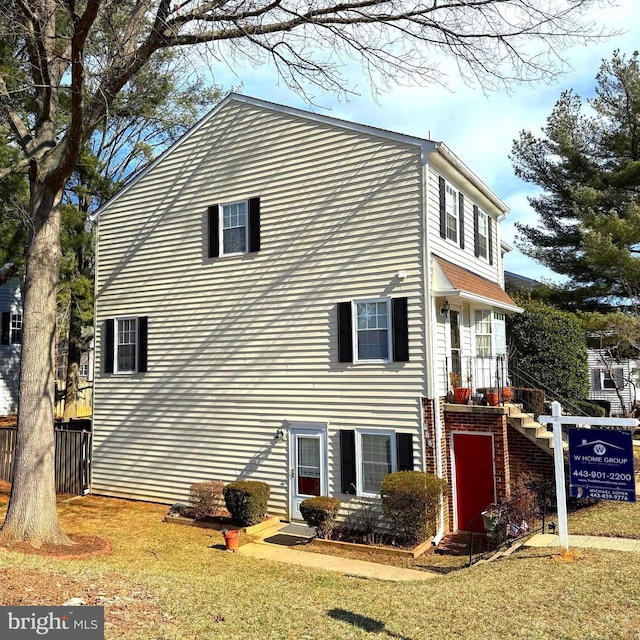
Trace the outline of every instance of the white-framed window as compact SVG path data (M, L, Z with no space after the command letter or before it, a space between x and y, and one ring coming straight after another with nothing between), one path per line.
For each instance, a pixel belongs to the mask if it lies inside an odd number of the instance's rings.
M352 307L354 320L353 325L353 343L355 347L355 353L354 362L368 361L387 362L391 360L392 349L391 337L390 298L379 298L367 300L353 300Z
M504 356L506 353L506 328L505 315L504 313L494 312L493 316L494 342L494 351L496 356Z
M137 369L138 343L138 318L134 317L128 318L117 318L115 321L115 373L135 373Z
M248 252L248 204L246 200L235 202L220 205L220 211L220 255L225 255L243 253Z
M504 356L506 353L506 331L505 314L488 310L475 310L474 315L475 322L474 327L476 350L476 356L486 358L494 356Z
M445 206L446 228L446 238L457 243L458 239L458 192L452 188L449 184L446 184L445 189Z
M10 322L10 344L21 344L22 342L23 317L21 313L13 313L12 311Z
M88 363L81 363L79 366L79 375L83 377L88 377Z
M489 310L476 310L474 316L475 320L474 327L475 331L476 353L476 357L491 357L492 353L492 312Z
M611 370L604 369L600 371L600 382L602 390L614 390L623 386L624 384L624 372L623 367L612 367Z
M488 215L479 209L478 214L478 256L484 259L488 259L488 249L489 239L488 241L489 228Z
M396 438L394 432L366 430L357 430L356 435L356 457L358 466L357 481L357 495L376 497L380 495L382 478L396 470Z

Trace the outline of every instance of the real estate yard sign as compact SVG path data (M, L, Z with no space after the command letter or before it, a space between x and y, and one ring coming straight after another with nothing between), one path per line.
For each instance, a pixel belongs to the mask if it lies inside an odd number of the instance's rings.
M632 433L628 430L622 431L603 429L570 428L568 432L569 447L570 491L571 496L628 502L636 502Z
M563 416L560 402L554 401L552 405L552 415L539 416L538 421L542 424L553 424L553 432L554 465L555 469L558 525L558 530L560 546L567 551L569 546L566 500L562 429L563 425L569 425L569 433L577 427L587 425L598 427L608 427L630 429L637 428L640 423L637 419L623 418L607 418L593 417ZM615 451L607 448L608 440L602 443L593 442L591 446L595 457L626 458L634 459L630 448L628 454L620 455L614 455ZM619 482L615 475L608 477L607 474L627 474L619 469L607 471L604 466L596 469L588 468L583 469L584 473L588 474L594 473L593 479L589 474L589 479L598 480L609 480L613 482ZM584 429L592 435L595 429ZM587 476L581 474L579 477L586 480ZM576 496L580 491L576 487ZM586 458L592 454L585 453ZM582 488L584 496L584 484ZM633 469L631 473L633 479Z

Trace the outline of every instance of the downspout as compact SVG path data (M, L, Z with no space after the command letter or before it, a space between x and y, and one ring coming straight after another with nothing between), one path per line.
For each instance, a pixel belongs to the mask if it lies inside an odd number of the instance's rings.
M434 419L434 437L436 476L441 477L443 472L441 441L442 437L442 426L440 422L440 413L437 404L435 348L435 301L431 296L431 261L429 223L429 180L428 149L423 147L422 154L423 228L423 253L422 257L423 271L423 296L425 315L425 342L426 346L425 355L425 380L424 384L427 400L431 399ZM437 546L444 535L444 501L441 500L437 531L432 541L433 546ZM420 405L420 430L422 441L421 446L423 454L423 469L426 469L426 448L424 418L424 403Z
M93 468L95 433L95 415L97 378L99 377L96 368L96 361L98 334L97 309L98 291L99 251L99 223L100 217L97 211L95 217L94 240L94 293L93 326L93 348L91 354L92 359L93 379L91 406L91 449L89 453L91 464L88 480L88 486L82 493L91 493Z

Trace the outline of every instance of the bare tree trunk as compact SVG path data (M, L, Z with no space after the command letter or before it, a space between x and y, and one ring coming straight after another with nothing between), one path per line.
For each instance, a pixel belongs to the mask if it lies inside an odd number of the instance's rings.
M69 321L67 370L65 390L64 413L63 419L66 421L77 418L78 388L79 390L79 367L81 355L82 339L81 331L82 327L82 323L79 314L78 302L75 294L72 290L69 317Z
M61 253L59 237L61 189L53 189L39 181L33 176L31 180L30 211L33 228L27 256L24 294L23 335L20 380L20 395L16 449L9 506L0 536L1 540L31 541L36 547L43 543L73 544L60 527L56 509L55 474L54 458L55 454L54 417L55 393L54 381L56 328L56 300L59 264Z

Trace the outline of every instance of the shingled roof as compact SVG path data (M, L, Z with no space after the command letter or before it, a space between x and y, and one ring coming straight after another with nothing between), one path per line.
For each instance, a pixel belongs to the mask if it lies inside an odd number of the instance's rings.
M504 307L517 311L520 310L518 306L508 294L496 283L475 274L459 266L447 261L440 257L436 257L436 261L444 274L451 284L453 290L466 293L472 296L487 299L495 302L497 306Z

